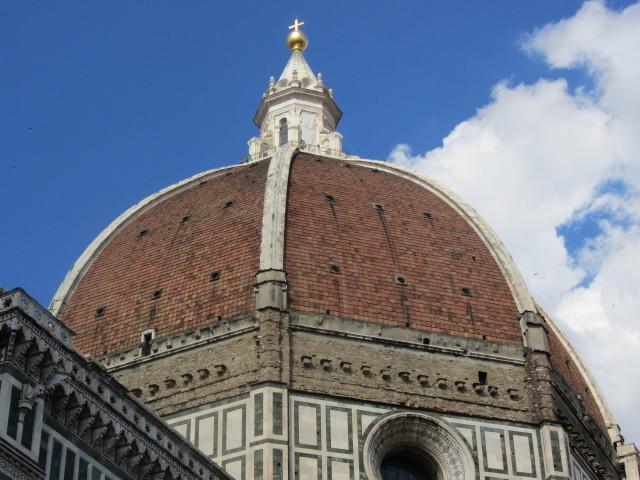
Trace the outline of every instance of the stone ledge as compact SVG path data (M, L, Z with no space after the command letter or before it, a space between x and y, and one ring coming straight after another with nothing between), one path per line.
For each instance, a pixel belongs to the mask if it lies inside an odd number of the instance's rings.
M253 313L221 321L215 324L183 332L179 334L155 339L151 342L149 355L143 355L141 347L139 346L112 353L98 360L109 372L113 372L151 361L189 349L226 339L253 331L259 328L255 317Z
M391 327L369 322L321 315L292 312L290 329L325 335L335 336L357 340L361 340L390 345L398 347L492 361L511 364L520 366L525 364L524 351L520 347L435 333L426 332L406 327ZM429 344L424 343L425 338L429 338Z

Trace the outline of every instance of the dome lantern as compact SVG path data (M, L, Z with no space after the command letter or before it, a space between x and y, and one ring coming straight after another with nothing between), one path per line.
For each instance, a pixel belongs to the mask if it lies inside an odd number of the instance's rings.
M249 160L256 160L271 156L278 147L288 145L315 153L321 153L342 156L342 135L335 130L341 118L342 113L333 98L332 90L325 87L322 74L315 75L302 53L308 47L308 38L299 28L305 24L296 18L286 39L286 43L291 52L289 60L277 81L271 77L268 88L263 96L254 118L254 123L260 130L260 135L249 140Z

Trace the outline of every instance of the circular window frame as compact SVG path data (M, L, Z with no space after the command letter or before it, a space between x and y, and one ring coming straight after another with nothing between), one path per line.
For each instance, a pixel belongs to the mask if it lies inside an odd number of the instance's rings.
M382 480L380 468L384 458L395 451L408 449L418 455L422 454L432 462L438 471L437 480L474 480L476 476L476 467L470 451L462 437L452 426L441 420L424 414L411 412L398 412L388 414L380 418L375 424L371 426L366 438L363 450L365 472L369 480Z

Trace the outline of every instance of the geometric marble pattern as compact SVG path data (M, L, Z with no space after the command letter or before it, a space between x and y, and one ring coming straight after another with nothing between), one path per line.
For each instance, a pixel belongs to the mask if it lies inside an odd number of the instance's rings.
M245 395L170 417L166 421L237 479L269 479L288 480L291 473L293 480L353 480L365 478L365 471L363 449L368 435L382 418L393 410L385 406L299 393L290 393L280 387L268 386L257 388ZM546 470L542 463L552 462L553 452L545 448L552 444L549 431L543 432L524 426L428 413L429 417L449 425L454 429L473 459L479 480L543 480ZM572 462L572 469L579 480L593 480L582 472L577 462ZM554 454L567 463L564 448ZM563 471L554 473L560 478L571 478ZM394 412L412 412L409 408ZM547 441L540 442L545 433Z
M286 480L288 456L287 442L288 428L286 409L287 391L279 388L267 386L254 389L251 393L171 416L165 419L171 426L200 449L205 454L238 480L258 479L271 479Z

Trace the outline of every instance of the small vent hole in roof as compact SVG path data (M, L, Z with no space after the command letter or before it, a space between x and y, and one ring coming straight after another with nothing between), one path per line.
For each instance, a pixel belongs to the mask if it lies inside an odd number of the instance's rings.
M232 206L233 205L233 201L230 200L225 203L224 208L228 208Z
M200 181L198 185L201 186L206 184L207 182L208 184L208 180L204 180Z
M462 287L461 290L462 294L466 296L471 296L472 294L472 289L469 287Z
M336 273L336 274L341 272L339 265L333 264L331 265L330 266L330 270L332 273Z
M181 223L184 223L190 220L191 218L191 216L189 215L182 217Z
M161 289L157 289L152 293L152 297L153 299L157 299L161 297L162 295L163 290Z
M322 159L321 158L317 158L314 160L318 163L322 163Z
M371 170L373 171L371 172L375 173L379 173L380 171L379 169L375 168Z
M144 229L140 231L138 235L140 238L143 237L149 233L149 230L145 229Z
M425 218L430 220L433 219L433 215L429 212L424 212L424 214L423 214Z
M406 280L405 277L401 276L396 276L395 279L396 283L401 284L399 285L404 285L406 284Z
M211 273L209 277L210 281L217 281L220 277L220 273L219 271L215 271Z
M352 168L352 165L348 163L346 165L345 163L345 168Z
M100 307L98 307L95 312L95 316L96 318L100 317L104 315L106 310L106 307L102 306Z
M326 200L331 202L335 201L335 197L334 196L329 194L325 194L324 196Z
M378 203L374 203L373 205L376 210L380 212L384 211L384 206Z

